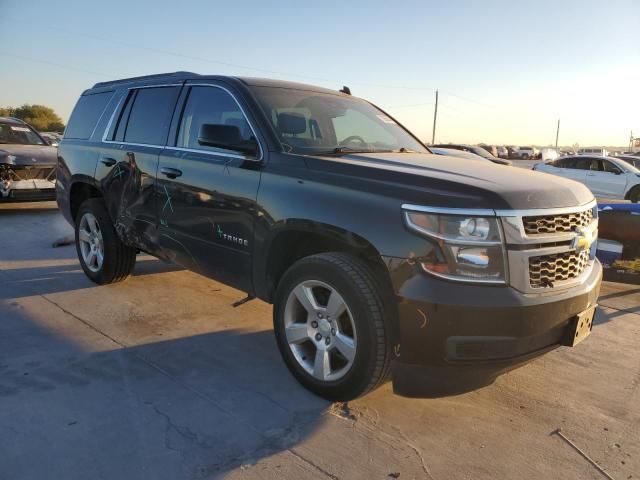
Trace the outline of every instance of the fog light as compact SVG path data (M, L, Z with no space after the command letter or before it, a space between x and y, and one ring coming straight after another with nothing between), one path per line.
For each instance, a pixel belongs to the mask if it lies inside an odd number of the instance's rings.
M485 268L489 266L489 256L486 248L460 248L458 251L456 256L457 262L460 266L466 266L476 268Z

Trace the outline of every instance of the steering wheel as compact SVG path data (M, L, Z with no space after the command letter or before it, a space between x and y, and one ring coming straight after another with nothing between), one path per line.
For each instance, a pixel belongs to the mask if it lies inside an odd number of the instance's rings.
M340 146L344 146L350 143L355 141L360 142L363 146L367 146L368 144L361 136L355 135L351 135L339 143Z

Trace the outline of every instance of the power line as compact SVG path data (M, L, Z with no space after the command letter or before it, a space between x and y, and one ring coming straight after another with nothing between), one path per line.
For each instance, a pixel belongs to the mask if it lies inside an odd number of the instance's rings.
M48 26L44 28L64 33L68 35L75 35L93 39L106 43L111 44L148 51L154 53L206 63L220 65L233 68L289 77L295 77L331 83L339 83L344 82L344 79L336 79L306 75L269 69L236 63L194 55L186 54L179 52L141 45L105 37L98 35L76 31L67 30L59 27ZM352 84L377 88L402 89L413 90L432 91L435 89L428 87L377 84L365 82L346 82Z
M231 62L194 55L158 48L146 46L93 34L65 29L53 26L47 26L43 28L65 34L86 37L109 44L118 45L183 59L224 66L226 67L288 77L294 77L330 83L343 83L345 79L335 79L274 70ZM405 90L430 91L434 92L436 88L421 86L393 85L362 82L345 82L365 87ZM488 108L495 108L485 103L444 90L441 92L464 101L473 103ZM109 77L107 74L55 63L49 62L53 66ZM19 21L15 23L29 24L29 22ZM30 61L36 60L23 57L23 59ZM445 106L454 110L452 106ZM47 63L45 60L40 63Z
M0 55L34 63L39 63L57 67L58 68L96 75L101 77L108 76L104 73L80 68L68 65L47 61L49 60L37 59L31 58L0 51Z

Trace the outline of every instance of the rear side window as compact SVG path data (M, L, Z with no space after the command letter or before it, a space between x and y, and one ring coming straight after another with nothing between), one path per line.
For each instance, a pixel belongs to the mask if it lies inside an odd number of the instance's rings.
M578 168L576 165L577 159L572 157L568 158L565 158L559 159L552 163L557 167L560 168L567 168L574 169Z
M65 131L64 137L72 139L88 139L91 135L95 127L107 104L113 95L113 91L81 96L74 109Z
M120 136L120 128L124 128L123 137L124 142L153 145L164 145L179 91L179 87L153 87L136 90L135 97L130 98L131 109L125 126L120 127L116 136Z

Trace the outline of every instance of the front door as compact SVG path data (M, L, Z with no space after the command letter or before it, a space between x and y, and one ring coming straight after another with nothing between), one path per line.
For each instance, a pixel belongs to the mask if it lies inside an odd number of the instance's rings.
M595 159L598 169L593 169L587 172L587 181L594 193L601 196L611 198L623 198L626 190L627 181L626 176L622 170L611 162L604 159Z
M260 177L260 164L257 158L232 150L202 144L199 140L202 125L222 125L236 127L242 140L255 139L255 134L238 102L227 90L215 85L186 85L184 106L177 122L175 145L167 147L160 155L157 189L158 200L159 240L162 247L177 262L197 272L246 291L252 292L251 280L254 224L257 215L256 200Z

